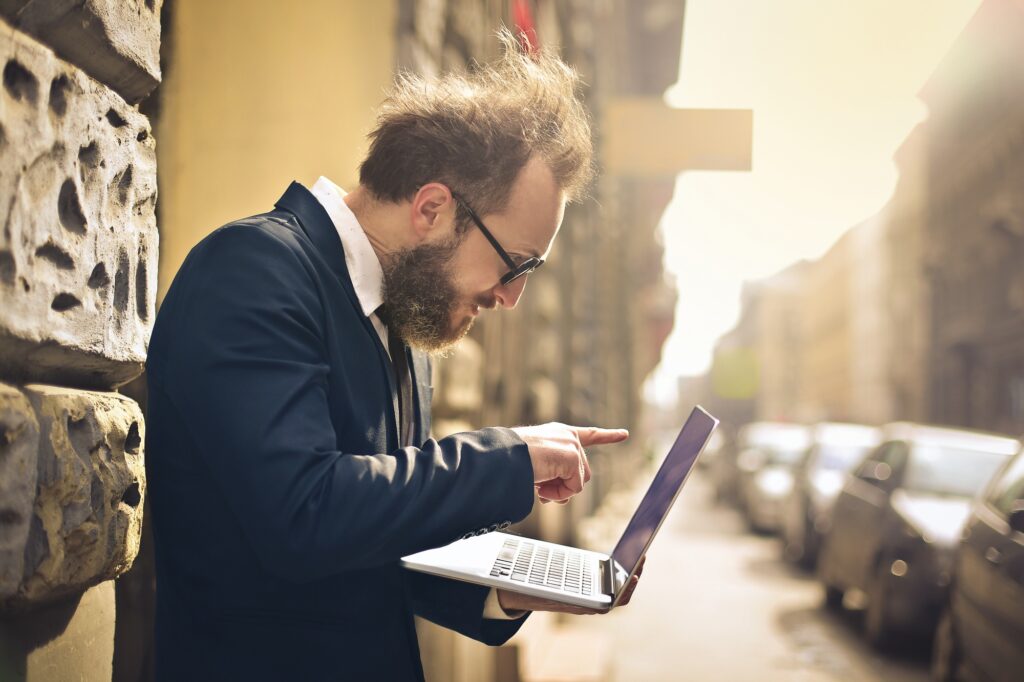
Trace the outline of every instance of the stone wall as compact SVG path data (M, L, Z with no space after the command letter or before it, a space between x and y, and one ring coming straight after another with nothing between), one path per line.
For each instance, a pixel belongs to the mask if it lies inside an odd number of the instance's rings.
M4 82L0 95L0 529L0 677L4 679L111 679L114 641L114 579L129 569L139 549L145 488L143 444L146 430L140 406L115 390L141 373L154 315L157 255L155 146L148 119L135 106L159 84L160 0L0 0L0 56Z

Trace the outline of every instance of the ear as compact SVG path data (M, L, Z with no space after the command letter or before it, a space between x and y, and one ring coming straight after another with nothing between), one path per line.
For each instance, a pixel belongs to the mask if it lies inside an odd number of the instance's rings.
M411 223L418 243L435 238L454 230L455 218L455 202L448 187L440 183L428 183L419 188L412 200L410 209L411 213Z

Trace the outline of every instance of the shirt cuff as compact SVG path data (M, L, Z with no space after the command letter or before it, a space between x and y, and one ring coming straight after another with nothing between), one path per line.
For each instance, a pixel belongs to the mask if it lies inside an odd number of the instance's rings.
M504 610L498 599L496 588L491 588L486 599L484 604L483 615L484 619L505 620L516 620L526 614L526 611L515 611L511 613Z

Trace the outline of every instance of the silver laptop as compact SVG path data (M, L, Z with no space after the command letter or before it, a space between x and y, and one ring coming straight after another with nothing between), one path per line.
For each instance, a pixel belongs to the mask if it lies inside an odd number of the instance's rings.
M413 570L531 595L569 604L605 611L615 607L667 515L718 421L699 406L692 411L610 556L605 554L498 532L484 534L404 557L401 565Z

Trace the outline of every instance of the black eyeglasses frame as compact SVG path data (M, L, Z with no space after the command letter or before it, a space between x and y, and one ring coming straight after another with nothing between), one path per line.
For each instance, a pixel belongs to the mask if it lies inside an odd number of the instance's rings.
M508 267L510 271L500 278L501 285L507 285L514 281L531 273L544 264L544 260L537 257L529 257L521 263L517 264L503 248L477 214L459 194L452 192L452 196L465 210L469 216Z

